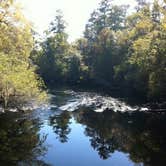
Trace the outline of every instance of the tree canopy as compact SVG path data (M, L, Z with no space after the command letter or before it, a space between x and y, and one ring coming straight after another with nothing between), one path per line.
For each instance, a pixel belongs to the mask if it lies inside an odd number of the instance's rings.
M29 58L31 51L33 47L33 39L32 35L31 26L29 22L25 18L22 14L20 9L16 2L11 0L1 0L0 3L0 61L0 102L2 102L5 107L17 105L18 103L22 104L28 102L33 99L38 99L43 96L42 91L39 87L42 87L42 82L39 78L35 73L35 68L31 63Z
M150 3L145 0L137 0L137 5L132 13L129 14L128 9L129 5L115 5L111 0L101 0L98 8L93 11L86 25L85 24L84 36L73 43L68 43L68 35L65 30L67 24L66 23L63 17L63 13L58 10L54 20L50 24L50 26L46 32L46 36L42 42L40 42L40 49L33 50L31 54L31 58L38 67L38 72L44 80L46 84L50 84L65 83L75 85L79 84L84 85L90 84L105 87L109 90L118 89L125 94L134 94L139 97L149 99L164 99L166 92L166 46L166 14L165 9L166 3L155 0Z

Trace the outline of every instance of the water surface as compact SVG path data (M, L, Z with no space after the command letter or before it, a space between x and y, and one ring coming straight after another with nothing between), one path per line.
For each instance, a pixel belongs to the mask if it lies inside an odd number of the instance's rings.
M165 113L144 113L139 106L132 106L125 104L125 102L118 99L114 99L109 96L103 97L97 94L91 93L81 93L69 91L60 90L54 92L48 105L27 113L22 114L18 113L8 113L0 115L0 165L4 166L13 165L27 166L31 165L35 166L94 166L136 166L166 166L166 117ZM109 106L110 109L102 110L105 106Z

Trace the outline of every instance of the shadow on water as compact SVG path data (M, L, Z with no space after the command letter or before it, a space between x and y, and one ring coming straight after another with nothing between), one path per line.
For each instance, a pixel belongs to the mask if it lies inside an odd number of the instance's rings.
M8 165L29 166L49 166L48 162L53 165L64 166L70 165L75 166L87 166L95 164L97 166L119 165L119 161L121 160L120 165L126 166L130 165L153 166L166 166L166 113L148 113L135 111L133 112L115 112L112 110L106 110L103 112L95 112L93 108L88 108L83 106L72 112L68 111L62 111L59 106L63 105L63 104L77 101L74 96L68 91L64 93L60 91L52 96L49 108L39 109L25 114L15 113L6 113L0 115L0 165L4 166Z
M97 113L90 110L80 109L73 114L77 122L86 126L85 129L85 135L89 137L91 144L92 148L98 152L99 156L103 159L107 159L116 151L120 151L129 154L129 158L135 163L143 163L148 166L155 166L166 165L166 135L165 131L166 121L166 115L156 114L146 114L142 112L126 113L117 112L109 111L105 111L102 113Z
M166 135L165 131L166 121L166 115L156 114L142 113L144 112L125 113L109 111L108 110L101 113L97 113L89 109L85 108L81 108L74 112L70 112L64 111L61 115L50 118L50 122L59 141L63 143L68 141L68 136L71 131L70 124L70 118L74 117L75 123L79 123L85 127L85 132L84 130L85 137L88 137L90 142L91 147L96 151L101 159L105 160L109 158L117 151L129 154L129 159L134 163L143 163L144 166L166 166Z
M21 118L20 119L21 115L17 113L8 113L0 115L0 165L4 166L13 165L11 166L17 165L22 166L37 165L42 166L46 166L49 164L44 163L44 161L39 160L38 157L44 155L47 150L47 149L43 144L45 141L47 136L45 135L39 135L40 125L38 119L34 120Z
M69 112L66 111L64 112L63 113L59 115L53 116L50 117L50 124L53 128L53 130L57 136L57 139L62 143L63 143L67 142L69 138L68 139L68 135L71 131L71 128L69 127L71 116Z
M85 127L84 135L88 137L92 148L97 151L100 158L104 160L111 158L111 155L116 151L118 151L129 154L129 159L135 163L142 163L146 166L165 166L166 162L166 135L165 131L166 121L166 115L156 114L149 114L141 112L127 113L116 112L110 111L105 111L102 113L97 113L93 111L86 108L82 108L74 112L70 112L64 111L61 115L50 118L50 124L53 128L56 135L59 141L63 143L68 141L68 136L71 131L70 124L70 118L74 117L75 121Z

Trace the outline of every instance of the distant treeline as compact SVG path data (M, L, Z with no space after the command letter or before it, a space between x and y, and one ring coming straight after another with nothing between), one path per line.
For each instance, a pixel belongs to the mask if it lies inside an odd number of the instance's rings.
M31 26L22 13L15 0L0 0L0 104L6 107L12 107L25 104L31 101L39 101L47 95L42 91L43 87L42 78L47 85L51 85L62 84L87 86L87 85L103 87L110 91L113 89L126 93L152 100L164 100L166 96L166 1L155 0L150 3L145 0L137 0L137 4L134 11L131 13L129 6L125 5L118 6L110 0L102 0L97 8L91 15L85 27L84 36L72 43L68 43L68 35L65 31L66 25L61 11L57 11L57 14L47 30L43 39L39 42Z
M144 0L137 0L137 6L135 7L135 11L129 14L129 7L124 5L118 6L108 0L102 0L98 8L92 13L88 22L85 27L84 37L71 44L67 41L68 36L65 32L66 25L61 11L57 11L57 15L46 32L46 38L31 52L31 57L33 61L38 67L38 72L47 84L65 83L74 85L79 84L83 85L87 84L98 85L108 88L114 88L125 92L134 94L135 96L144 97L148 99L164 99L166 96L166 2L161 2L155 0L151 3L149 3Z

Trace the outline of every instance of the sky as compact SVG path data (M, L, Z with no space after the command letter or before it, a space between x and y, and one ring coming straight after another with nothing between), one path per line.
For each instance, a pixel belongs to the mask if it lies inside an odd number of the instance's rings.
M24 15L33 23L35 29L38 33L42 35L42 32L47 29L49 24L54 18L56 14L56 10L59 9L63 11L64 17L64 18L68 24L66 31L69 35L69 41L73 41L78 38L82 36L85 26L93 10L97 8L99 3L100 3L100 0L18 0L22 7ZM115 0L113 1L117 4L127 4L131 5L135 4L135 0Z

